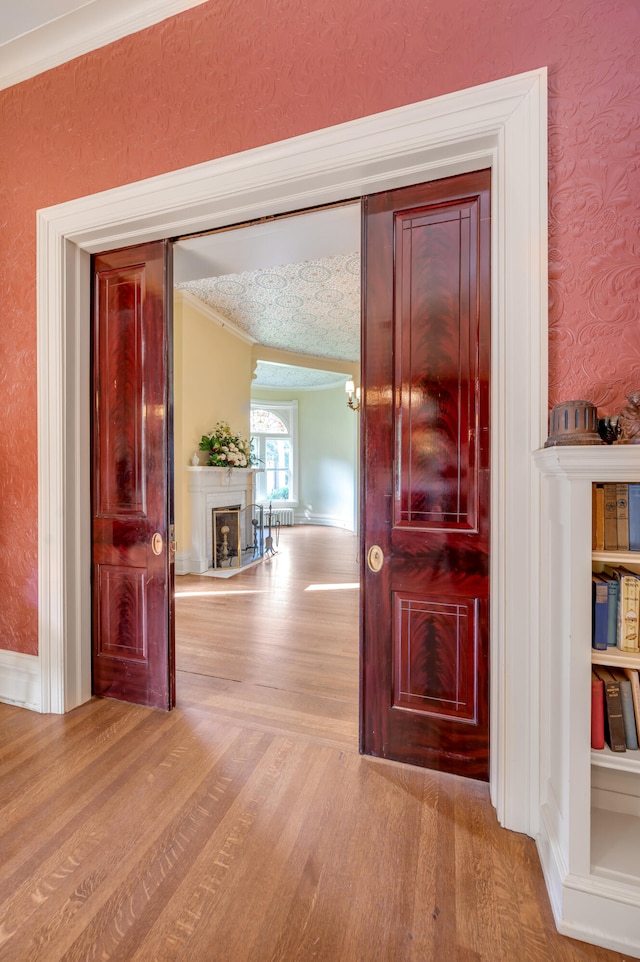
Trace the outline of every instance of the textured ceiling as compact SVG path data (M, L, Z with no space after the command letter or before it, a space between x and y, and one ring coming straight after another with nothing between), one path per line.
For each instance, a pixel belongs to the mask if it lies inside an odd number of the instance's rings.
M321 357L358 362L360 343L360 256L358 251L257 270L206 278L176 285L178 290L188 291L264 346Z
M254 386L267 388L299 390L325 388L343 386L349 376L335 372L263 361L258 361L255 374ZM354 365L354 372L353 377L356 371L356 365Z

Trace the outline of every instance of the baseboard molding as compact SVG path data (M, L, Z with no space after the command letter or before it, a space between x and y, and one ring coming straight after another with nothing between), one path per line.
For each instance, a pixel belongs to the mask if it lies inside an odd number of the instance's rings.
M635 958L640 958L640 941L637 922L638 917L639 899L636 887L627 885L596 875L579 876L569 873L562 854L562 850L547 806L541 806L540 832L535 839L557 930L562 935L602 947Z
M305 512L296 512L295 517L295 525L309 525L330 526L344 529L354 531L353 525L344 519L335 516L327 515L304 511Z
M545 803L540 809L540 830L535 840L555 922L558 929L562 921L563 901L563 880L566 875L566 867L563 862L552 819Z
M182 552L176 553L175 560L175 575L188 575L191 571L191 557L190 552Z
M0 650L0 702L15 705L39 712L42 710L41 695L42 686L41 681L41 665L39 657L15 652Z

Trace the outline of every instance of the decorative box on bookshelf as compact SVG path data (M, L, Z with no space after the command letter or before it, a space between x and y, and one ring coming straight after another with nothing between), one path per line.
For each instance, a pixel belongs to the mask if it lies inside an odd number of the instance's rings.
M640 484L640 446L630 445L547 448L533 455L542 477L541 497L540 718L540 827L537 844L558 929L566 934L640 959L640 749L628 749L613 752L610 747L590 749L593 670L600 665L616 673L625 669L640 670L640 652L607 645L606 650L593 649L592 619L594 591L593 573L603 574L619 565L640 574L640 552L633 549L632 518L616 512L615 544L611 524L604 547L604 514L598 519L594 485L601 486L600 501L604 509L604 485L621 501Z

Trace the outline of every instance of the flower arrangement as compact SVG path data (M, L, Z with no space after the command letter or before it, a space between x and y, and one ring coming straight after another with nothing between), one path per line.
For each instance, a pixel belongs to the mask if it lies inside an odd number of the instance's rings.
M253 462L250 441L233 434L227 422L218 422L214 430L202 436L199 446L200 450L209 452L207 465L232 468L244 468L250 466Z

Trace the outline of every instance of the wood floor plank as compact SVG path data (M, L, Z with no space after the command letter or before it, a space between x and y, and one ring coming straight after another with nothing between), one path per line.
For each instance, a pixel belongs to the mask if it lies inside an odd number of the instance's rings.
M269 562L224 582L205 577L178 579L178 708L169 714L107 700L94 700L66 716L42 716L0 704L0 962L511 962L622 962L624 956L557 935L533 839L500 829L485 784L358 755L357 742L358 692L357 591L343 586L358 579L353 537L348 532L299 528L281 532L280 554Z
M183 677L179 674L180 707L226 717L241 725L247 725L276 733L296 733L316 742L350 750L358 750L358 729L357 706L337 700L250 685L225 679L196 676Z

